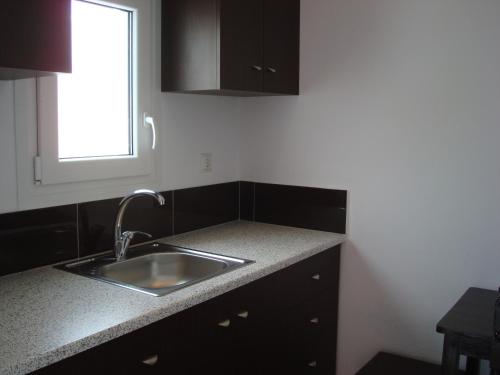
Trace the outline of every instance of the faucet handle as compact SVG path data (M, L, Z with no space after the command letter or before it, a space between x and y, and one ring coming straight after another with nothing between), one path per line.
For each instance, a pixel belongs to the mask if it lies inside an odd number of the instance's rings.
M138 234L145 236L152 239L152 235L148 233L140 231L126 231L121 234L121 235L119 239L115 245L115 250L116 258L118 261L124 258L130 244L130 243L137 233Z
M152 235L148 233L140 231L126 231L122 233L123 239L130 241L136 236L134 235L142 235L149 238L152 238Z

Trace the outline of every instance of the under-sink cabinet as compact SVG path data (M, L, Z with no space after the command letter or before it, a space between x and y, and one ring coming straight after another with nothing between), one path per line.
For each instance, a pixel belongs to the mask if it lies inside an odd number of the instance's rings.
M206 373L231 374L335 374L340 246L336 246L281 270L136 331L38 371L34 374L173 374L186 375Z

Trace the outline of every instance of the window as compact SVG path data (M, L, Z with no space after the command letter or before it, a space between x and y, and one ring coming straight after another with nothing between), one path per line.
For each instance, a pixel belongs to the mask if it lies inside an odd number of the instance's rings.
M39 146L41 173L40 179L42 184L52 184L145 175L152 173L152 147L154 131L152 121L144 122L151 94L151 2L143 0L123 0L110 2L79 0L72 0L72 73L39 78L37 96L38 110Z
M132 12L120 8L81 1L72 1L72 74L61 74L58 78L58 147L60 159L133 155L132 139L133 93L134 89L132 79L133 75L131 58L133 49L131 35L132 29ZM95 138L93 134L100 134Z

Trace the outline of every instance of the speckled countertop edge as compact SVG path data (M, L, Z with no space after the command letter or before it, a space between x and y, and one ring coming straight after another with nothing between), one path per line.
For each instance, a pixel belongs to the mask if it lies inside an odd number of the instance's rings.
M0 278L0 375L18 375L28 373L89 349L169 316L286 267L345 241L346 235L266 224L242 221L236 221L163 239L159 242L256 261L249 265L185 288L163 297L154 297L68 273L49 266Z

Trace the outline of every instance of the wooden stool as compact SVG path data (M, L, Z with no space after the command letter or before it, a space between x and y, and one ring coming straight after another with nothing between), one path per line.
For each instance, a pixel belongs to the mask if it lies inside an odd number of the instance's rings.
M492 344L494 341L494 326L495 304L500 295L497 291L478 288L469 288L457 302L445 315L438 323L436 328L438 332L444 334L442 362L442 375L456 375L458 370L460 357L462 355L467 357L466 373L469 375L478 375L480 368L480 359L491 360Z

